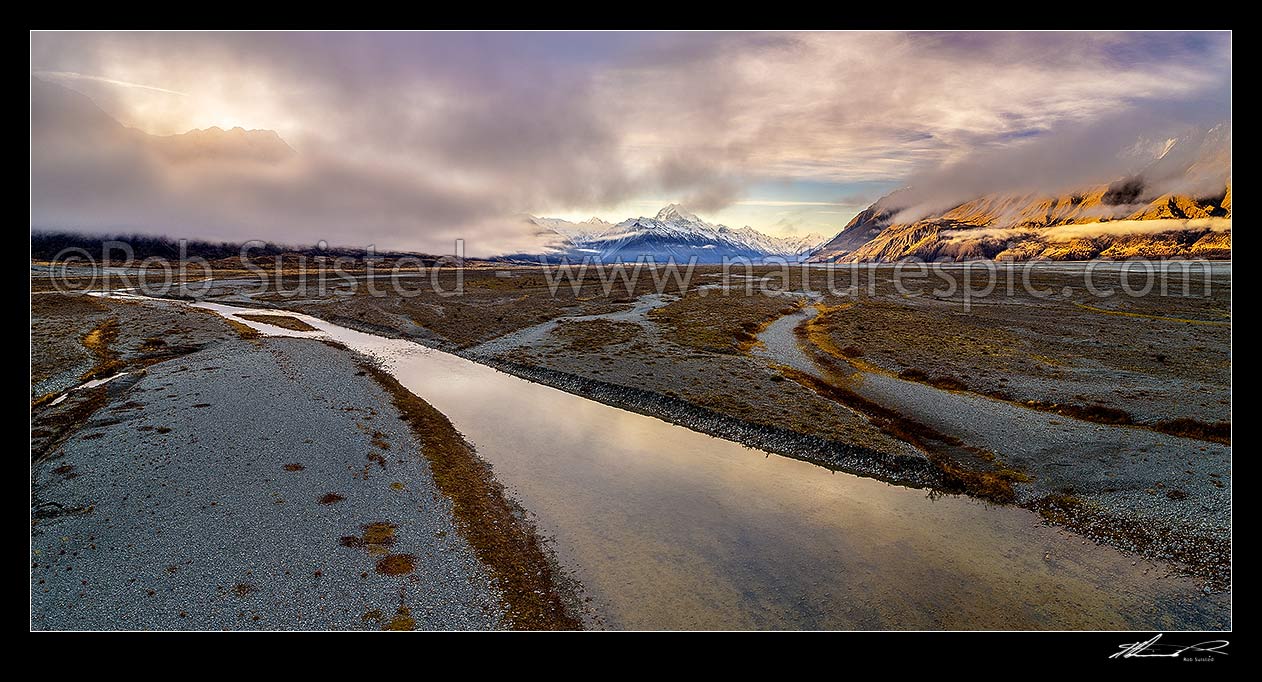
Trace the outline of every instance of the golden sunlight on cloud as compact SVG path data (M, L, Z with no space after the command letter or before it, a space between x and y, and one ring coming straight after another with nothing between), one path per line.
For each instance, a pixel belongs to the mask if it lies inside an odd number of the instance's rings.
M295 117L285 113L273 96L273 89L268 83L222 75L211 63L192 70L180 69L165 70L114 66L106 74L88 74L66 71L36 71L33 75L88 95L110 115L126 125L154 135L169 135L213 127L275 130L289 136L297 136L301 129Z

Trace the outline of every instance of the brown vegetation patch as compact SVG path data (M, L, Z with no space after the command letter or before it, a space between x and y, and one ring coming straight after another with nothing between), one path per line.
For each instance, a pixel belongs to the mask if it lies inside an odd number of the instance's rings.
M363 531L362 537L364 544L387 546L393 544L395 540L395 532L397 528L395 524L387 522L374 522L361 527Z
M389 394L421 445L421 454L428 459L437 486L453 502L453 513L463 535L494 577L503 598L508 625L517 629L581 629L582 621L568 610L552 567L534 528L521 508L513 502L486 464L441 412L411 393L388 373L366 364L364 368Z
M107 305L96 297L82 294L58 293L32 296L30 300L31 312L32 317L83 317L107 310Z
M1153 430L1170 435L1192 438L1231 445L1231 422L1208 423L1198 420L1189 418L1162 419L1152 426Z
M592 276L582 278L585 296L576 295L568 284L559 284L555 296L550 292L546 278L536 270L514 278L499 278L488 272L466 271L464 279L464 295L453 298L442 297L421 286L422 294L415 297L385 301L364 295L352 297L338 314L365 323L396 327L400 315L460 347L466 347L565 315L595 314L627 309L629 301L622 299L622 290L609 297L601 296L598 280ZM440 279L440 286L447 291L454 290L456 280L445 273Z
M329 505L338 503L345 500L345 497L335 492L330 492L325 494L318 499L318 502L323 505Z
M702 290L706 295L693 291L679 300L648 312L648 318L662 325L671 332L669 338L676 343L707 352L733 354L749 351L757 342L757 335L782 315L786 308L799 309L806 302L800 299L788 307L784 298L756 293L749 295L738 293L724 295L714 290Z
M396 540L395 533L397 526L391 522L378 521L361 526L361 536L344 536L339 539L339 544L344 547L362 549L371 554L387 554L389 547L395 544Z
M552 334L566 342L571 350L599 350L609 346L618 345L632 341L643 336L643 328L637 323L601 319L582 321L560 321Z
M31 401L31 411L49 404L62 394L59 392L49 392Z
M224 317L224 321L237 333L240 338L248 340L258 339L261 335L259 331L247 325L229 317Z
M864 349L854 345L839 347L834 338L834 330L840 317L836 313L854 308L853 304L845 303L835 306L816 305L819 312L816 316L794 330L800 341L809 345L819 352L831 358L843 361L864 371L885 374L892 373L861 359L866 354ZM898 372L896 376L901 379L929 385L946 391L967 391L971 389L965 382L953 376L940 374L932 375L918 368L910 367Z
M404 606L400 606L397 611L394 617L385 625L383 629L389 631L411 631L416 629L416 622L412 615L409 607Z
M389 554L379 559L376 565L376 570L379 574L393 576L406 575L412 573L415 569L415 556L411 554Z
M291 463L283 465L284 471L295 472L301 471L305 469L304 465L297 463Z
M120 359L114 346L119 334L119 324L117 318L109 318L90 330L81 340L83 346L92 353L95 359L95 366L80 377L81 382L111 376L118 373L126 364Z
M1025 406L1042 411L1050 412L1090 422L1115 425L1128 425L1133 423L1131 415L1123 410L1096 403L1087 405L1062 404L1031 400L1024 403Z
M962 381L954 377L948 376L931 376L921 370L914 368L908 368L898 373L898 377L904 380L927 384L943 390L961 391L968 390L967 385ZM849 354L845 354L849 357L859 357Z
M1207 320L1184 318L1108 309L1082 303L1076 302L1073 304L1082 309L1097 313L1119 316L1197 325L1205 325L1231 327L1230 321Z
M306 332L319 330L317 328L303 321L293 317L285 315L263 314L237 314L236 317L247 320L271 325L290 330Z

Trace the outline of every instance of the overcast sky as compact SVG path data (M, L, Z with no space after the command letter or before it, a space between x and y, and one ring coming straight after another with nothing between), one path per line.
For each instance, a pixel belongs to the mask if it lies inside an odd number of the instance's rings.
M914 178L924 182L944 167L976 170L975 188L1020 181L1022 167L1003 167L1008 149L1027 168L1043 157L1030 149L1058 150L1054 169L1039 176L1041 182L1106 181L1116 169L1099 159L1099 148L1151 142L1184 128L1229 121L1231 48L1227 33L947 33L943 34L491 33L390 34L32 33L31 76L81 92L122 124L159 136L214 126L274 130L297 151L304 165L278 177L222 168L172 195L171 169L126 172L166 179L127 187L127 200L109 200L86 169L110 176L109 160L86 164L67 151L49 159L33 148L33 222L36 227L122 227L230 238L254 237L437 250L456 235L466 237L474 254L507 248L526 235L515 216L602 217L616 222L678 200L708 219L783 235L816 232L831 235L871 201ZM63 188L59 163L73 176L75 192Z

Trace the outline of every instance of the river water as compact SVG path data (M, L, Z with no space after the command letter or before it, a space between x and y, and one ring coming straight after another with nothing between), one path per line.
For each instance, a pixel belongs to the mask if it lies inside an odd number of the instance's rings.
M297 332L237 318L265 334L333 339L381 361L403 385L447 415L549 536L561 565L581 583L599 626L638 629L1167 629L1227 627L1225 596L1205 596L1193 582L1171 574L1169 569L1087 541L1067 531L1043 525L1034 513L953 496L939 497L773 455L517 378L452 354L340 327L306 315L286 312L312 325L319 332ZM195 305L227 315L261 312L202 302Z

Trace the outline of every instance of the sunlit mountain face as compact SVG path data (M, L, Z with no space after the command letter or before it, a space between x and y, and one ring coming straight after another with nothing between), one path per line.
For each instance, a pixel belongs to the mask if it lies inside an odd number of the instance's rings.
M1033 191L990 193L964 201L948 200L936 207L913 186L883 197L851 220L839 234L813 252L809 259L819 262L896 261L911 258L926 260L1070 260L1152 258L1231 258L1231 209L1230 124L1219 124L1207 130L1192 130L1148 149L1149 156L1134 152L1136 170L1111 182L1065 189L1059 192Z

